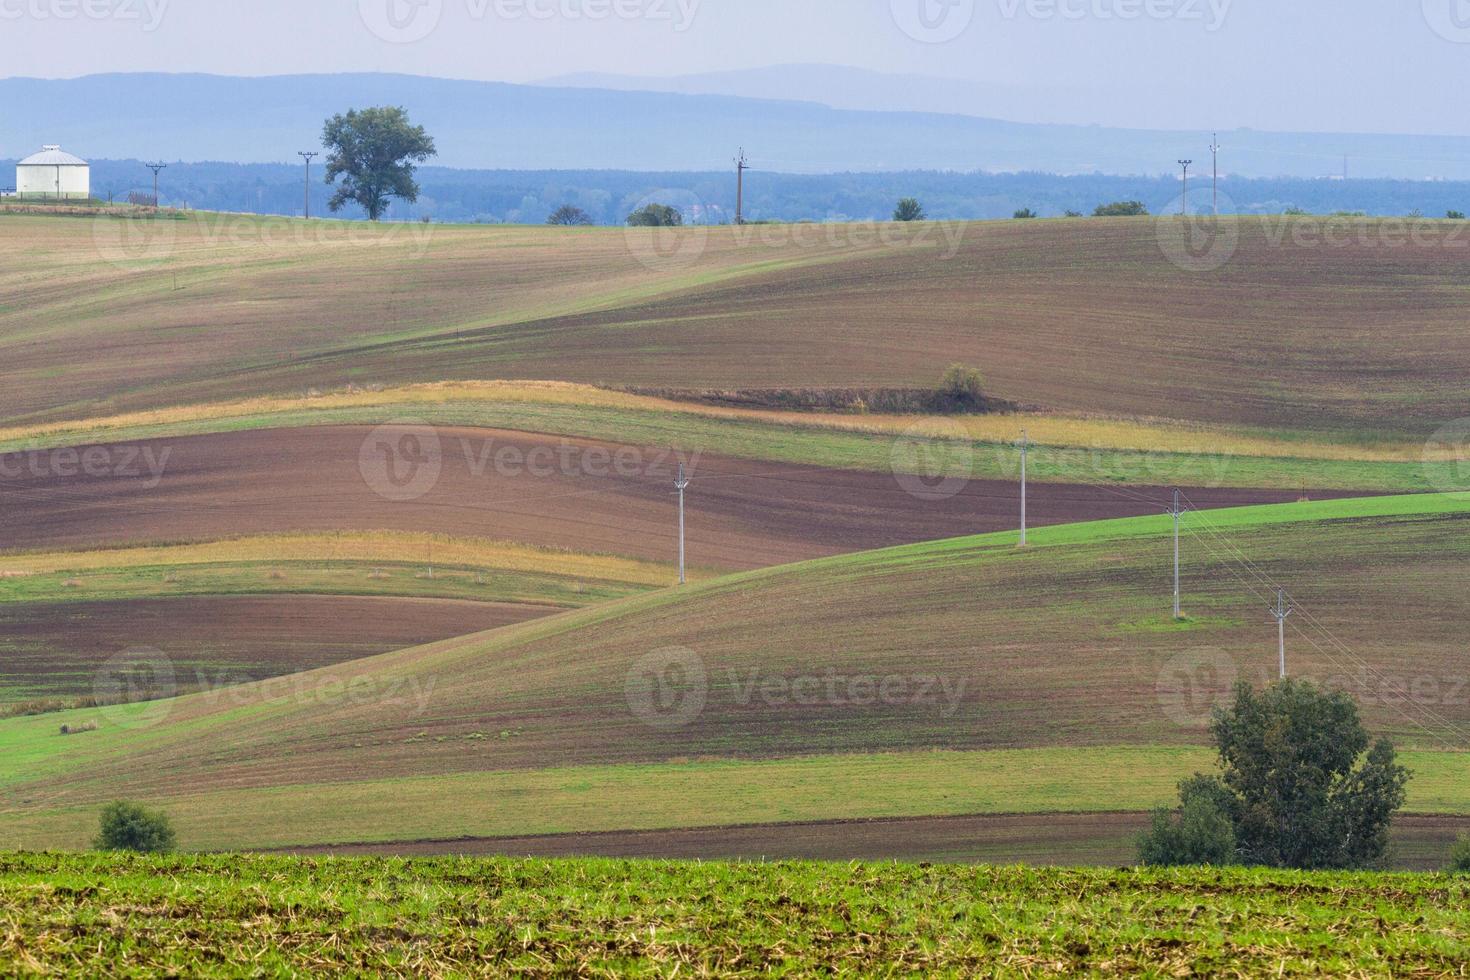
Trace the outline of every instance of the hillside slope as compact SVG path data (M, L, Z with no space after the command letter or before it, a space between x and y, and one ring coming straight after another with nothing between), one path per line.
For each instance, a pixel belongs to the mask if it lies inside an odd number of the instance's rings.
M1412 747L1464 751L1470 711L1459 653L1470 599L1461 585L1470 552L1470 502L1440 495L1250 508L1187 516L1185 625L1169 621L1169 522L1159 517L1040 529L1030 550L1017 552L1012 536L985 536L837 558L721 579L303 675L290 692L261 685L112 712L100 734L58 740L55 723L97 717L86 713L0 722L0 742L11 754L3 795L13 818L26 809L103 799L119 790L159 795L304 783L708 757L742 758L927 749L1200 744L1209 708L1236 677L1264 683L1275 675L1274 629L1265 613L1270 583L1287 584L1298 607L1290 640L1290 672L1350 689L1363 701L1367 722Z
M142 223L12 217L0 219L0 242L25 243L0 276L0 417L36 421L325 387L466 379L544 379L688 389L933 384L948 363L979 366L994 397L1059 411L1154 417L1277 430L1314 430L1352 441L1380 433L1418 441L1466 412L1461 381L1470 371L1470 338L1461 325L1470 266L1470 225L1427 222L1412 235L1403 223L1346 220L1328 236L1320 219L1230 219L1240 241L1230 261L1209 272L1171 264L1153 219L976 223L875 229L870 226L758 226L649 231L411 226L365 228L217 216Z

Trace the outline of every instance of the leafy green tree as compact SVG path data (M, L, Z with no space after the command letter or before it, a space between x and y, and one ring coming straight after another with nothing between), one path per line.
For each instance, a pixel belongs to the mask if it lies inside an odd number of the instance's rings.
M1120 201L1101 205L1095 209L1094 216L1099 217L1112 217L1145 216L1149 213L1145 205L1137 201Z
M100 831L93 844L94 849L108 851L132 851L142 853L166 853L176 848L176 836L166 816L130 802L118 801L107 805L102 811Z
M1140 863L1156 866L1197 865L1221 866L1238 863L1237 844L1232 815L1233 801L1222 785L1208 777L1196 776L1180 784L1181 805L1175 813L1163 808L1155 812L1150 830L1139 839Z
M387 209L390 198L395 197L411 203L417 200L420 188L414 178L415 165L436 155L435 143L421 126L412 125L402 107L375 107L337 115L325 122L322 143L328 149L326 182L331 184L340 177L342 181L328 205L334 213L351 202L360 205L372 221L378 221Z
M678 210L670 206L658 203L651 203L633 212L627 217L627 225L635 227L678 227L683 225L683 216Z
M1465 220L1466 217L1465 213L1457 210L1451 210L1447 212L1446 217L1451 220Z
M923 206L916 198L906 197L898 202L893 215L893 220L897 222L915 222L925 220L926 215Z
M563 205L550 215L547 220L547 225L566 226L589 226L593 224L591 217L581 208L571 205Z
M1033 210L1029 208L1024 208L1014 212L1013 219L1033 219L1038 218L1038 214Z
M1224 772L1219 782L1234 799L1232 809L1238 846L1247 863L1307 869L1371 867L1383 861L1392 817L1404 805L1409 772L1397 764L1394 748L1386 739L1373 743L1359 720L1357 705L1346 693L1324 693L1309 683L1288 680L1257 693L1249 684L1237 685L1233 707L1216 713L1212 728Z

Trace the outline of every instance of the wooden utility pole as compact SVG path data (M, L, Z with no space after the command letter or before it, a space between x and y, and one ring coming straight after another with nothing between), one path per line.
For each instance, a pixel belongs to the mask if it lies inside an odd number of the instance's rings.
M746 169L750 169L742 147L736 159L737 169L737 196L736 225L744 225L743 210L743 175Z
M320 154L314 151L300 151L298 155L304 159L305 163L305 185L304 208L304 217L309 220L310 216L310 167L312 159Z

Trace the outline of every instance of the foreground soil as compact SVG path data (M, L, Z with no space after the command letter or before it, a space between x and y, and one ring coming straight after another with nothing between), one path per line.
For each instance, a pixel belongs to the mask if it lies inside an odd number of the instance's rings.
M1148 813L1085 813L997 815L834 821L440 841L407 841L399 843L291 849L288 853L345 856L501 856L527 858L593 857L698 860L930 861L935 862L1117 867L1137 860L1136 838L1148 827ZM1442 868L1456 838L1470 831L1470 817L1406 815L1395 820L1392 867L1431 872Z
M93 696L101 686L118 683L117 671L132 663L169 664L166 677L150 676L150 683L166 685L161 689L133 693L167 696L293 673L521 622L560 611L544 606L429 599L295 595L275 596L206 596L122 601L0 604L0 703L39 697L71 698Z
M291 531L399 530L513 541L583 552L670 561L677 553L676 468L683 461L692 480L687 502L689 562L725 570L751 569L842 553L1017 527L1020 491L1015 481L972 480L959 485L921 484L886 473L858 472L481 429L434 428L431 444L419 430L382 431L364 427L319 427L230 433L7 455L0 493L5 509L4 550L77 549ZM1034 526L1157 513L1167 506L1171 487L1032 483L1027 516ZM1199 509L1296 500L1301 492L1190 487L1186 492ZM80 464L89 454L97 463L88 474Z
M403 861L231 856L140 858L112 855L0 854L0 972L212 976L267 975L557 976L980 975L1461 975L1470 950L1470 879L1423 875L1311 874L1249 870L1061 870L880 864L736 864L458 859Z

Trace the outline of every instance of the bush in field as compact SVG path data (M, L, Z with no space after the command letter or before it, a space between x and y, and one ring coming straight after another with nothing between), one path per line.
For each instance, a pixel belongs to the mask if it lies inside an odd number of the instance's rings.
M1470 875L1470 835L1461 835L1451 849L1449 868L1450 873L1460 875Z
M119 801L107 805L102 812L100 832L93 844L95 849L106 851L132 851L142 853L167 853L176 848L176 836L166 816L133 803Z
M1155 820L1154 828L1140 841L1140 857L1147 863L1188 863L1201 842L1216 814L1227 816L1233 828L1234 848L1242 863L1313 870L1378 867L1386 859L1392 815L1404 805L1408 771L1397 764L1394 748L1386 739L1373 743L1360 722L1356 703L1346 693L1325 693L1309 683L1288 680L1258 692L1249 684L1238 684L1231 709L1216 712L1212 727L1223 770L1220 777L1197 776L1181 785L1181 808L1177 822Z
M1149 213L1145 205L1137 201L1122 201L1100 205L1095 209L1094 216L1101 217L1145 216Z
M978 370L956 363L947 368L941 379L940 386L941 392L947 397L963 406L972 407L979 406L983 401L983 378Z
M1466 213L1456 210L1451 210L1447 212L1446 217L1451 220L1466 220Z
M1034 219L1039 216L1035 211L1029 208L1024 208L1014 212L1013 218L1018 220L1027 219Z
M1181 807L1176 811L1161 809L1155 812L1151 828L1139 840L1140 863L1147 865L1163 866L1186 865L1207 865L1220 866L1238 863L1237 844L1228 795L1221 793L1219 784L1207 778L1197 776L1180 784Z

